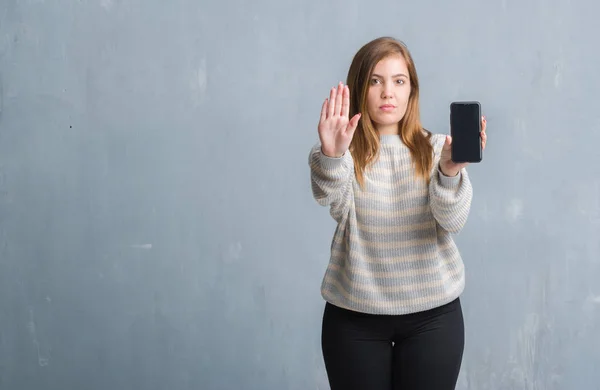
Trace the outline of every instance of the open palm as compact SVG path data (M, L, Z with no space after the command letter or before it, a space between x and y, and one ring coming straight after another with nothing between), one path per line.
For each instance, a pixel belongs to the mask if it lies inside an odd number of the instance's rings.
M348 149L352 139L360 118L360 114L356 114L350 121L349 116L350 98L349 88L340 82L337 88L333 87L330 92L330 97L323 102L318 130L322 151L325 155L332 157L341 157Z

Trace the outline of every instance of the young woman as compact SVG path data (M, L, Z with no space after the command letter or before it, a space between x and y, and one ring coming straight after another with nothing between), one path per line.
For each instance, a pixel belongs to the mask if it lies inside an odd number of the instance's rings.
M466 223L472 198L472 187L464 164L452 163L449 136L431 133L422 127L419 115L419 86L415 65L407 48L395 39L384 37L369 42L357 52L350 67L347 82L331 89L329 98L323 103L318 129L320 142L311 149L309 160L313 195L319 204L330 208L330 214L338 223L331 245L331 257L323 280L321 292L326 302L322 326L322 350L331 390L426 390L454 390L460 369L464 345L464 326L459 297L464 288L464 265L451 234L458 233ZM482 144L486 143L486 120L482 118Z

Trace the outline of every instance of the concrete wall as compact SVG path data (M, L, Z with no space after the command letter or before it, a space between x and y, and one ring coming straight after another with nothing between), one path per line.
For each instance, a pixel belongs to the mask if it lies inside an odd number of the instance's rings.
M316 127L321 104L330 87L344 79L353 54L362 44L382 34L402 38L412 50L421 79L423 123L432 131L447 133L451 100L479 99L488 120L489 143L482 164L469 167L476 195L468 225L457 239L467 267L467 288L463 296L468 341L458 389L596 389L600 382L600 189L598 88L598 2L475 0L400 2L385 0L370 5L356 0L319 2L148 0L1 0L0 5L0 389L173 389L328 389L319 340L323 304L319 292L334 226L332 218L311 198L307 160L309 148L318 140Z

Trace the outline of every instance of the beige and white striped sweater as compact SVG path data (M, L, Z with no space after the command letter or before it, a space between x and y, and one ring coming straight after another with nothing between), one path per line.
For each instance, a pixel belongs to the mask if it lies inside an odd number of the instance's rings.
M337 306L360 312L376 314L405 314L426 310L450 302L461 294L465 286L464 264L451 234L459 232L467 221L472 198L472 187L465 168L455 177L444 176L439 170L439 158L446 135L433 134L431 140L434 150L434 161L429 185L416 177L409 150L397 135L382 135L379 158L365 173L365 190L361 189L355 177L352 156L348 150L341 158L330 158L323 154L319 143L312 148L309 158L313 196L321 206L329 206L331 215L338 223L331 245L331 257L322 282L321 293L324 299Z

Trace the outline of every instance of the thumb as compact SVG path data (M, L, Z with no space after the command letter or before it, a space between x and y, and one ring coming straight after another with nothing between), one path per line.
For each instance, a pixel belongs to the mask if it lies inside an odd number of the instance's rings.
M452 142L452 137L449 135L447 135L445 141L443 148L447 150L449 149Z
M357 127L361 114L359 113L352 117L352 118L349 122L347 128L348 135L352 137Z

